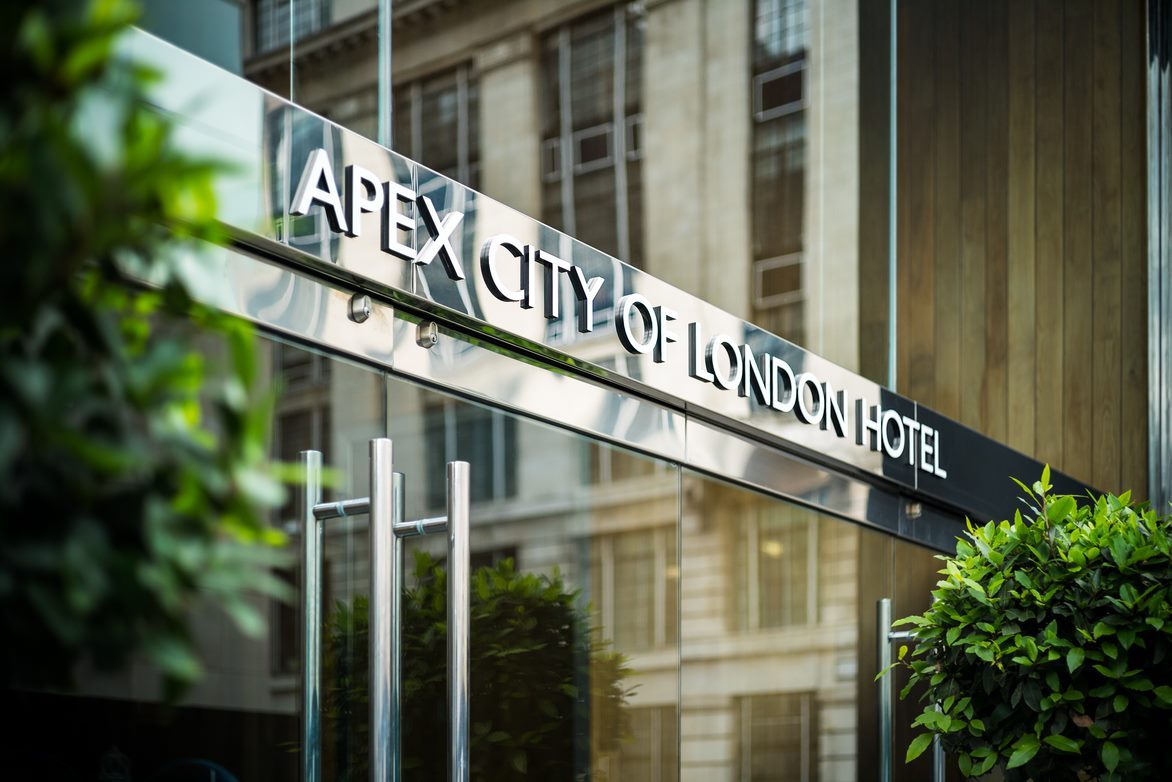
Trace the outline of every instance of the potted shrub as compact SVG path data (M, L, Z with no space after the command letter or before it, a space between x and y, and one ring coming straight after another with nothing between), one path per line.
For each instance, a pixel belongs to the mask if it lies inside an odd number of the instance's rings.
M926 730L913 740L906 755L909 761L923 752L937 734L967 776L981 776L999 766L1006 780L1123 780L1168 779L1172 773L1172 653L1172 519L1131 501L1129 493L1082 498L1051 494L1048 467L1030 489L1022 483L1024 511L1007 520L969 527L954 556L941 557L945 565L929 611L901 621L914 627L914 650L900 649L900 659L912 676L901 697L916 690L926 706L913 724Z

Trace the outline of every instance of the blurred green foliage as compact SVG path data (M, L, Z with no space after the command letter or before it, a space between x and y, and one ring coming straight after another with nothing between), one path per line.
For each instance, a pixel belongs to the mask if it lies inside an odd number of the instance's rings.
M923 752L938 734L967 776L981 776L999 766L1006 780L1164 780L1172 777L1172 759L1166 744L1172 733L1172 519L1130 501L1129 494L1088 498L1051 494L1048 467L1032 488L1021 485L1029 512L1001 522L970 527L953 557L948 556L929 611L901 621L914 627L915 647L905 662L912 674L903 694L919 689L926 706L914 724L928 730L915 738L907 754L909 761Z
M525 779L546 780L607 779L597 760L617 750L630 731L627 701L632 692L622 682L631 672L625 657L597 637L577 591L568 590L560 577L517 572L511 559L479 569L472 575L470 645L470 777L478 782ZM402 767L412 779L446 779L448 752L446 570L428 554L415 555L415 587L404 591L402 611L403 664ZM337 602L327 623L324 654L325 764L337 781L368 779L368 617L368 599L360 595L351 603Z
M123 0L21 0L0 6L0 224L0 411L0 684L68 686L83 659L101 669L118 669L139 652L160 669L172 695L199 676L200 666L188 619L194 605L208 600L225 608L245 631L260 632L264 624L248 592L280 595L285 588L268 572L282 538L265 523L265 513L282 499L282 490L265 463L270 404L257 388L253 336L247 325L194 304L166 258L177 243L219 240L212 183L217 167L174 150L168 120L143 102L151 74L115 57L115 43L136 17L136 8ZM128 269L160 282L149 291L125 283Z

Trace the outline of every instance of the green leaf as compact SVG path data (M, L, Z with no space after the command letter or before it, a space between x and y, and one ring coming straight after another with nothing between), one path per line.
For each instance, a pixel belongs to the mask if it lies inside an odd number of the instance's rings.
M1066 659L1068 670L1072 673L1081 666L1085 658L1085 650L1079 647L1073 647L1067 654Z
M932 742L934 733L922 733L914 738L909 747L906 754L905 762L910 763L921 755Z
M1029 762L1038 752L1040 748L1040 744L1035 736L1026 734L1015 745L1016 748L1011 755L1006 767L1010 769L1017 768ZM1032 739L1032 742L1026 742L1025 739Z
M1072 753L1077 753L1081 747L1081 742L1059 734L1055 734L1044 737L1045 743L1063 752Z
M1069 516L1076 506L1076 501L1074 497L1068 495L1059 497L1049 504L1046 510L1047 519L1053 524Z
M1101 758L1108 771L1113 773L1118 766L1120 753L1118 747L1110 741L1105 741L1100 751Z

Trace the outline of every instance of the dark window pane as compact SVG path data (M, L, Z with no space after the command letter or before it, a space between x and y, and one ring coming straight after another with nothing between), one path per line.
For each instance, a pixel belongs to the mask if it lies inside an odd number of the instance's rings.
M754 45L753 56L754 72L760 72L784 63L806 49L806 0L757 0L754 24Z
M413 147L412 129L413 121L411 85L395 85L394 116L393 120L394 128L393 149L406 157L415 158L416 152Z
M609 11L572 27L570 63L572 129L577 130L604 123L613 116L613 86L614 38L613 15Z
M797 113L759 124L755 128L753 162L754 254L757 259L770 258L802 250L805 160L805 113Z
M637 267L642 267L644 255L643 204L642 162L637 160L627 162L627 190L628 224L630 257L621 259Z
M764 269L761 275L761 289L759 294L762 299L794 292L801 291L801 263L787 263L782 265Z
M598 162L608 161L611 156L611 129L608 125L582 133L577 137L575 147L575 163L580 166Z
M793 780L807 780L814 782L817 778L817 766L812 737L816 735L813 724L814 713L812 693L787 693L783 694L760 695L738 698L741 744L740 760L741 770L740 778L748 778L756 782L789 782Z
M455 169L459 162L458 150L459 100L455 74L449 74L423 83L421 99L422 135L421 141L420 162L437 171Z
M616 210L613 169L606 168L574 176L575 226L578 239L596 248L612 255L618 255L616 223Z
M764 112L789 107L800 107L803 95L804 68L797 68L791 72L778 74L769 78L762 78L760 85L760 111Z

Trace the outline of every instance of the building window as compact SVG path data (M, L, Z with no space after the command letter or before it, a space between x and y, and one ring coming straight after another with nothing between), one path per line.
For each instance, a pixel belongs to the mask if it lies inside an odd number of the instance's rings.
M517 453L516 420L501 412L449 399L437 398L426 403L424 415L426 454L427 507L433 509L445 508L447 498L446 465L449 461L462 460L471 463L470 480L471 499L474 503L500 500L514 496L517 490L516 475Z
M262 54L288 45L290 40L290 8L291 0L258 0L255 6L256 53ZM330 23L332 0L296 0L293 21L295 40L301 40L325 28Z
M600 536L595 539L592 563L594 606L599 615L599 628L603 636L613 640L616 648L624 653L674 646L678 640L679 572L675 526L664 527Z
M807 29L805 0L755 0L752 64L752 92L753 134L751 158L752 182L754 272L752 276L753 321L796 343L804 343L803 237L806 137L806 71Z
M740 743L738 750L738 773L734 778L740 782L817 782L816 742L817 734L813 722L816 715L816 701L813 693L801 692L737 697L738 736Z
M815 525L811 514L797 507L771 504L757 509L755 516L738 525L735 546L736 576L739 582L736 592L738 629L742 631L760 631L816 622L816 556Z
M609 483L643 478L665 472L669 468L663 463L626 450L595 442L588 442L583 444L587 451L589 474L589 480L591 484Z
M426 78L395 86L394 150L432 169L473 189L480 188L479 87L470 65L465 64Z
M565 25L546 35L543 46L543 141L541 149L544 222L597 248L639 267L643 258L642 175L642 67L644 18L640 3L624 4Z
M679 777L679 745L678 712L676 706L659 706L629 709L631 736L621 744L617 761L617 772L612 775L615 780L642 780L648 782L675 782Z

